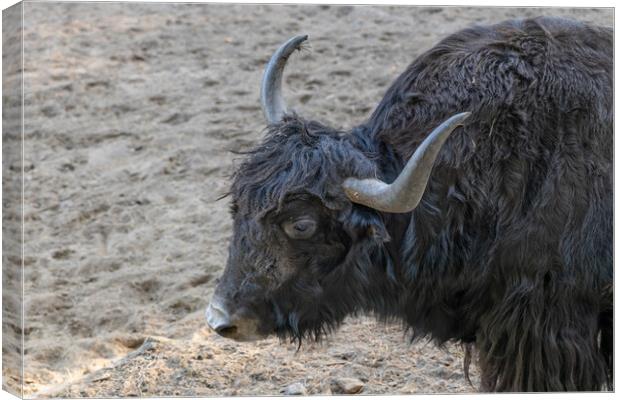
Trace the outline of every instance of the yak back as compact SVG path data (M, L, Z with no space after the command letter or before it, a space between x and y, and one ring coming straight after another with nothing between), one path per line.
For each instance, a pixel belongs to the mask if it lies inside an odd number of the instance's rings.
M430 335L439 341L455 338L472 341L484 318L520 319L519 312L538 316L546 305L557 306L558 318L572 319L570 307L599 307L601 289L612 282L612 140L613 124L612 67L612 30L563 19L539 18L506 22L488 27L472 27L450 36L415 60L390 88L364 127L378 145L390 148L402 162L410 157L424 137L443 120L458 112L473 112L464 127L457 129L443 147L420 205L414 211L405 232L391 232L392 236L406 235L400 250L404 280L409 283L409 323L418 335Z

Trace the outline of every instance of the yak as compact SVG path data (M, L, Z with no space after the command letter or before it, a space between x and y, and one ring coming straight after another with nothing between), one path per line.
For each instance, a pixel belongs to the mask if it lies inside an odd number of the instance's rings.
M401 321L413 339L426 338L440 344L452 341L474 349L481 374L480 391L540 391L613 390L613 319L612 168L613 160L612 29L566 19L543 17L507 21L489 26L474 26L452 34L421 55L398 77L366 121L346 132L303 117L287 107L281 93L283 71L288 58L308 37L294 36L274 53L265 70L261 90L262 107L268 123L262 143L242 156L229 191L233 229L226 266L205 314L210 327L221 336L244 342L273 335L290 340L317 340L336 329L347 315L370 314L385 322Z

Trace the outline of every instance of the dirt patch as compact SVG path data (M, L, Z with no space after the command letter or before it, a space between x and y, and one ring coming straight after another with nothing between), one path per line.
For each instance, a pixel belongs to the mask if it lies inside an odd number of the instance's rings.
M269 394L288 394L292 391L299 394L382 394L470 392L475 389L464 379L462 367L463 351L459 346L449 346L440 350L428 343L409 344L400 327L387 327L376 324L373 320L363 318L346 324L339 333L320 344L307 344L298 350L297 345L280 343L275 339L257 343L243 344L232 343L205 330L200 330L190 339L178 340L156 337L148 338L139 348L111 366L100 370L82 379L42 394L57 397L168 396L222 396ZM477 375L474 367L472 385L478 385Z
M542 15L561 15L612 26L612 10L555 9L286 6L108 3L25 3L25 11L25 228L27 267L25 273L25 389L27 395L94 396L280 394L293 383L310 394L330 392L340 378L349 378L352 389L363 383L360 393L465 392L473 390L462 375L462 349L450 345L444 350L425 343L410 344L400 327L382 326L364 318L352 320L322 345L281 345L275 339L253 344L235 344L204 331L203 313L224 264L231 229L227 200L216 200L228 189L228 177L237 161L230 151L248 149L260 139L264 125L257 93L263 68L272 51L292 34L308 33L310 48L294 56L287 70L285 95L298 112L346 128L365 120L388 86L412 60L447 34L475 23L494 23L509 18Z

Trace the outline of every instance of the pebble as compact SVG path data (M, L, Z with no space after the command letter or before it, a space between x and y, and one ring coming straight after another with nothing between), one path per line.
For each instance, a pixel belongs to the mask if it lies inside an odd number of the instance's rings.
M300 395L304 396L308 394L305 387L302 383L298 382L289 385L283 390L283 394L286 395Z
M361 380L354 378L335 378L332 383L332 392L338 394L354 394L361 393L364 388L364 384Z

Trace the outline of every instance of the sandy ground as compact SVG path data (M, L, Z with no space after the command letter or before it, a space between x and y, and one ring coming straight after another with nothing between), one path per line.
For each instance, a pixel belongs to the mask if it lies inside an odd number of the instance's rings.
M409 343L400 326L383 326L365 318L351 320L336 334L321 344L306 344L300 349L275 339L253 344L238 344L218 337L205 328L203 313L225 261L231 226L227 200L215 201L225 191L236 160L230 150L248 149L259 140L264 125L257 96L263 66L276 46L293 34L309 33L311 46L289 62L285 95L300 113L345 128L365 120L389 84L414 58L447 34L475 23L493 23L509 18L542 15L561 15L612 26L612 10L430 8L396 7L119 4L25 4L25 239L25 393L29 396L81 396L282 394L291 383L307 393L339 393L338 379L358 379L363 393L467 392L476 390L463 378L463 349L452 344L441 350L426 342ZM15 372L8 365L2 373L8 386Z

